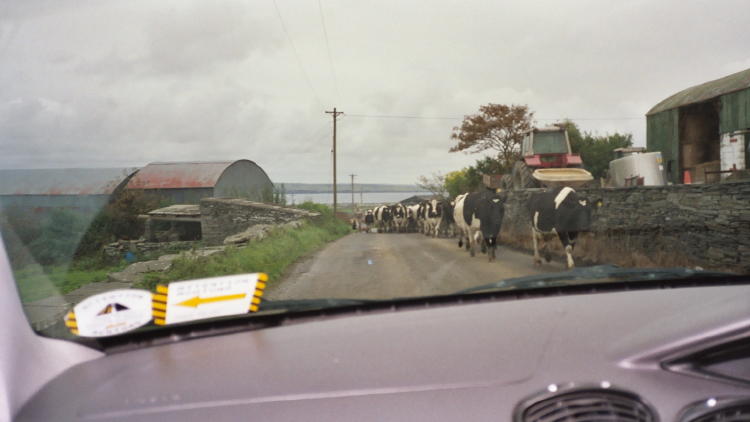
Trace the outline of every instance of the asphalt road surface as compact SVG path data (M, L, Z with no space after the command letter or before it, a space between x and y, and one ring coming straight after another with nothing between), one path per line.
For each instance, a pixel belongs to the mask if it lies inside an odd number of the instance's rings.
M267 299L351 298L370 299L447 294L466 288L498 281L503 279L549 272L564 271L564 264L556 262L546 263L539 267L534 267L531 255L499 247L496 262L489 263L487 256L479 252L472 258L466 250L458 248L456 239L432 238L419 234L373 234L353 233L329 244L325 248L295 264L281 281L267 290Z

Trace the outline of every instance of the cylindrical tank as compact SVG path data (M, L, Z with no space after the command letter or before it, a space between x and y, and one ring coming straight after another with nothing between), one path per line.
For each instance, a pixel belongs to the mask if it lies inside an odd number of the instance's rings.
M626 186L626 179L643 178L643 185L650 186L664 185L666 181L662 157L660 152L649 152L647 153L637 153L613 160L609 164L609 169L610 183L615 187L621 187Z

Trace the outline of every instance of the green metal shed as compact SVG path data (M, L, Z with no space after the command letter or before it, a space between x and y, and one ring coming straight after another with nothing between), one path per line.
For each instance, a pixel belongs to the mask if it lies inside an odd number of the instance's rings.
M694 181L703 177L703 173L697 170L718 170L720 135L750 128L750 68L736 73L683 90L663 100L647 112L647 147L649 151L660 151L665 163L668 180L674 183L682 182L684 171L690 171Z

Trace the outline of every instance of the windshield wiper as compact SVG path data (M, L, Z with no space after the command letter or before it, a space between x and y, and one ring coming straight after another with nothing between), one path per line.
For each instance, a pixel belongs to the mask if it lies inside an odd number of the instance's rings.
M259 312L270 311L300 311L351 306L355 306L371 304L381 302L377 300L351 299L345 298L340 299L332 298L324 299L301 299L279 300L264 300L259 307Z
M725 277L733 277L737 274L679 267L669 268L625 268L614 265L599 265L595 266L574 268L568 271L542 274L513 278L460 290L453 294L462 294L494 290L529 289L566 286L577 284L586 284L601 281L618 281L639 282L678 279Z

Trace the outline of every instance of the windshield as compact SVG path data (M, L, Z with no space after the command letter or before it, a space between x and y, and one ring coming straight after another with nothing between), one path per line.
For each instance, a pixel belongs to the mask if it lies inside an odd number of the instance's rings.
M662 279L745 274L750 268L750 191L747 174L750 116L749 38L744 25L727 22L746 4L666 2L654 7L594 2L460 2L270 1L258 2L5 2L0 12L0 234L30 326L43 335L64 338L122 336L220 317L252 318L263 313L366 304L405 298L450 297L500 290L632 280L646 286ZM534 154L575 154L565 160L522 158L524 133L554 125L566 131L533 133ZM658 161L643 153L613 163L615 149L633 147L660 153ZM692 24L663 26L666 15Z
M535 154L564 154L568 153L568 147L564 132L556 132L540 131L533 134L533 149Z

